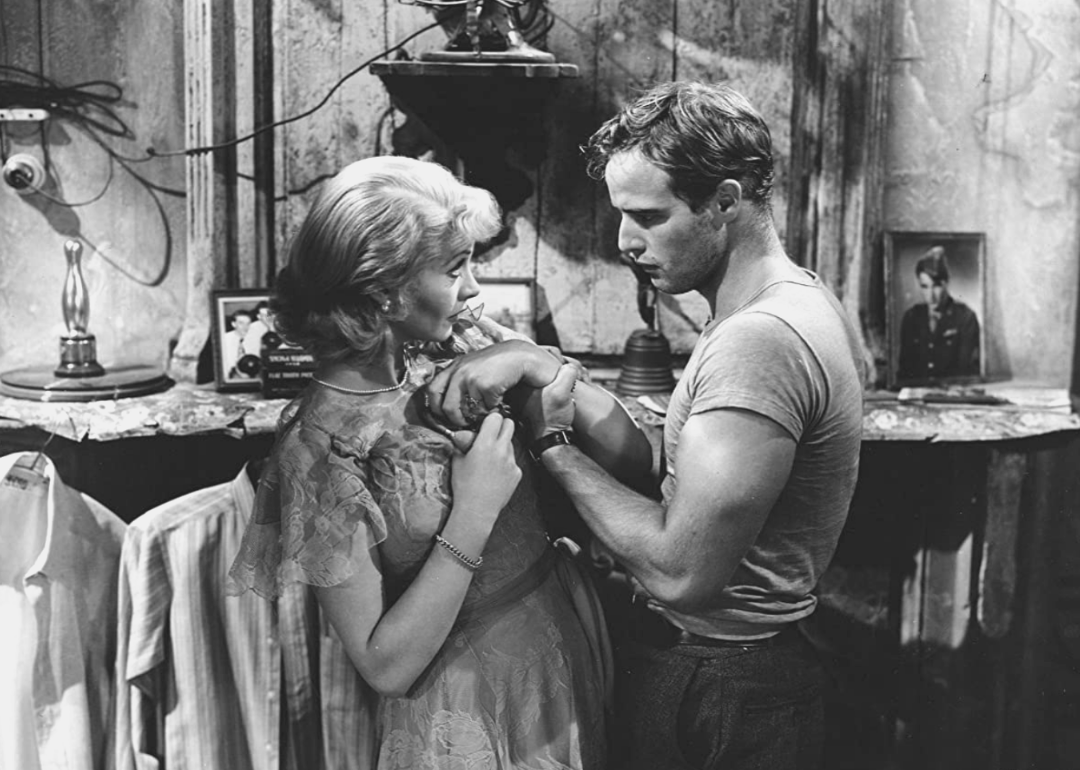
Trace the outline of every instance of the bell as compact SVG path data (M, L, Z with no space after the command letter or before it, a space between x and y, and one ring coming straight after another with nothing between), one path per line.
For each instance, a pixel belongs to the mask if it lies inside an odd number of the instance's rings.
M653 393L671 392L675 386L670 346L668 340L660 331L650 328L634 330L626 343L621 371L616 384L616 390L623 395L639 395Z

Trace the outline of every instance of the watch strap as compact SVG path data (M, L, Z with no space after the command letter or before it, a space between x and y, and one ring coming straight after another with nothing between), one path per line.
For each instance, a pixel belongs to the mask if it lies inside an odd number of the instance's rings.
M541 454L545 451L555 446L564 445L574 445L573 432L569 430L559 430L547 434L537 439L530 444L528 448L529 453L535 462L539 462Z

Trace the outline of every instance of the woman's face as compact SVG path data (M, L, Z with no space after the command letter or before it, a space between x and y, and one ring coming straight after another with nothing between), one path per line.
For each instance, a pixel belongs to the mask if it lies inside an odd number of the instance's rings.
M444 341L450 337L455 316L465 308L467 301L479 294L479 286L472 273L471 260L474 244L463 236L456 235L444 241L443 252L424 267L403 293L409 311L403 320L391 322L391 328L399 340Z

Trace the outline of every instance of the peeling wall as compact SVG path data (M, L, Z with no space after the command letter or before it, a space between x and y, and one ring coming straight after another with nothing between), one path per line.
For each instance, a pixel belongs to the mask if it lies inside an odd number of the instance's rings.
M1077 190L1080 173L1080 7L1070 0L902 0L892 6L893 41L888 116L884 229L987 233L986 320L988 373L1065 385L1071 369L1078 280ZM536 277L563 345L573 353L618 354L631 331L640 326L632 274L616 261L615 224L603 187L586 178L578 147L599 124L638 90L671 77L729 81L756 102L773 127L778 163L775 216L782 232L787 220L796 0L548 0L556 18L547 42L559 59L579 65L580 78L562 81L543 116L544 146L536 158L508 156L535 188L524 204L510 212L511 238L487 255L478 272L493 277ZM0 369L52 361L61 329L62 241L77 233L88 243L84 269L91 293L91 330L98 335L100 359L165 364L168 346L182 324L185 302L184 165L179 157L121 167L86 135L61 120L42 128L5 127L3 152L30 152L49 161L57 198L87 204L72 208L41 198L31 201L0 186ZM116 5L94 0L71 0L62 11L34 0L7 0L0 62L37 70L65 85L96 77L120 83L126 96L120 111L136 138L111 143L122 156L141 157L147 146L179 150L183 142L183 3ZM279 120L311 110L357 64L433 20L427 11L391 0L273 0L274 112ZM380 79L364 71L352 76L313 114L275 130L275 238L279 258L322 180L352 159L393 150L410 136L405 116L393 107ZM707 315L705 304L695 294L661 300L660 324L678 352L689 351ZM409 56L443 45L446 34L435 28L404 46ZM263 282L243 261L232 279L247 287ZM821 2L822 13L842 13L844 3Z
M895 28L889 116L886 205L887 230L985 232L987 243L985 327L988 375L1067 386L1071 375L1076 314L1080 169L1080 6L1070 0L1000 0L991 3L930 0L905 0L895 5Z
M109 106L132 133L127 137L110 136L103 131L58 116L43 123L0 123L0 153L5 158L22 152L37 158L46 168L45 194L19 195L6 184L0 185L0 369L59 363L59 337L65 330L60 299L67 269L63 248L66 239L77 236L83 243L83 271L90 297L89 329L97 338L99 360L106 364L130 362L165 366L169 343L182 324L185 296L185 254L184 163L179 156L144 162L149 145L164 151L183 149L183 112L182 3L119 4L88 0L42 3L31 0L6 0L0 25L0 63L43 75L63 87L99 80L114 83L123 90L123 101ZM99 110L90 110L87 115L115 129L119 125ZM108 95L109 91L99 84L87 90Z

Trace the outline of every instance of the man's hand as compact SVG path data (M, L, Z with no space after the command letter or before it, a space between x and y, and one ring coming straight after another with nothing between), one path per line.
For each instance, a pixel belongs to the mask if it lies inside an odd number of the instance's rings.
M560 366L557 374L551 383L539 389L533 389L524 402L523 415L528 424L530 434L534 439L561 430L568 430L572 428L575 412L573 393L578 377L577 369L571 363Z
M509 390L520 384L535 388L548 384L554 377L560 364L559 360L549 352L530 342L513 340L503 342L463 355L436 375L427 386L428 407L436 418L452 426L464 427L474 423L486 413L499 407Z

